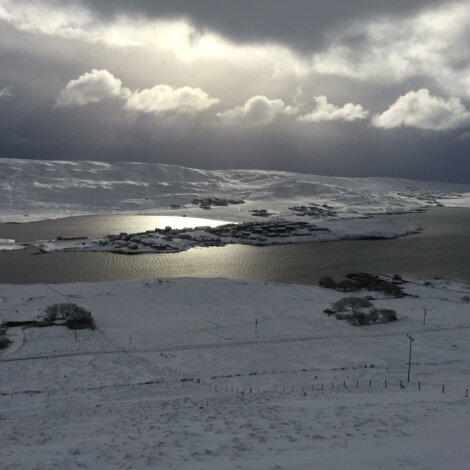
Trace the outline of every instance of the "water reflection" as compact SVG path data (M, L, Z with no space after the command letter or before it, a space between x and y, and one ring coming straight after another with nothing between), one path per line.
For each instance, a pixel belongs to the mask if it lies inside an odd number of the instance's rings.
M250 280L308 283L316 283L324 274L339 277L349 272L398 273L410 278L430 278L437 275L452 279L458 279L470 282L470 251L467 244L470 239L470 209L435 208L427 213L392 216L396 221L414 224L423 227L424 231L419 234L392 240L372 241L343 241L302 245L294 245L263 247L232 245L210 248L198 248L175 254L156 254L129 256L100 253L55 253L36 256L29 250L12 253L0 253L0 282L24 283L134 280L159 277L221 277ZM151 218L148 222L153 228L156 220ZM203 223L198 219L197 226Z
M199 226L207 226L214 227L228 223L228 221L210 219L179 216L124 215L94 215L88 216L72 217L19 224L0 224L0 238L11 239L23 242L54 239L59 236L64 237L78 237L83 236L93 238L103 237L109 234L115 235L122 232L133 233L143 232L157 228L164 229L167 225L175 229L192 228Z
M168 226L174 229L179 229L200 227L204 226L215 227L226 224L231 222L219 220L189 217L173 216L139 216L144 219L138 221L140 225L148 227L161 229ZM141 230L142 231L149 230L149 228Z

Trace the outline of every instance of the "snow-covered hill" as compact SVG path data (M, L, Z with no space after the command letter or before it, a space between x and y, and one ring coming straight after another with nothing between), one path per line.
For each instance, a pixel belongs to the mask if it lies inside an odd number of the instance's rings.
M444 198L447 204L465 202L464 193L470 193L470 186L441 183L430 183L388 178L342 178L283 172L251 170L200 170L171 165L143 163L112 163L85 161L50 161L7 159L0 159L0 221L28 221L72 215L124 212L150 213L181 212L194 216L201 215L238 221L251 218L251 210L264 209L285 217L297 215L288 208L300 204L326 204L333 208L339 217L359 216L370 213L397 212L414 210L433 203L439 198ZM194 198L215 197L229 199L243 199L246 204L224 207L214 207L209 211L191 203ZM181 205L179 212L172 205Z

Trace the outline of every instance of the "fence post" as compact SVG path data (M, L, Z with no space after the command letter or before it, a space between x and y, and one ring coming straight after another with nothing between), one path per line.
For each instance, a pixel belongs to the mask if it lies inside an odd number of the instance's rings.
M369 383L369 387L370 389L372 385L372 381L370 378Z
M419 380L418 385L418 389L420 392L421 388L421 383Z
M445 391L445 385L442 385L442 392L444 395Z
M467 387L465 397L468 398L469 396L469 390Z
M385 388L387 388L387 379L385 379Z
M359 388L359 380L357 380L356 383L356 388Z
M331 388L334 389L334 383L332 380L331 384Z

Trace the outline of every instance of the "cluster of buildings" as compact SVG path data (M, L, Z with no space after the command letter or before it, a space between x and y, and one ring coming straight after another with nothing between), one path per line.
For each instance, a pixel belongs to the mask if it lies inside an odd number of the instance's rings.
M242 200L220 198L214 197L209 197L205 198L196 198L192 200L193 204L198 205L203 209L211 209L212 206L224 206L244 204L246 202Z
M337 215L336 211L331 207L326 204L320 205L314 204L310 204L307 206L304 205L291 207L289 209L296 212L298 216L323 217L332 217Z
M222 238L226 238L241 241L252 241L265 242L272 241L276 239L287 239L291 237L306 237L312 234L312 232L329 231L329 229L321 227L305 222L295 222L279 220L264 222L250 222L226 225L210 229L210 231Z
M299 221L270 220L265 222L248 222L236 224L228 224L217 227L202 226L194 228L176 229L169 227L148 231L143 233L133 234L122 233L118 235L109 235L106 239L96 242L101 251L109 251L126 254L165 252L169 253L181 251L197 246L222 246L232 243L264 245L305 241L306 242L315 237L318 232L329 232L329 229L305 222Z

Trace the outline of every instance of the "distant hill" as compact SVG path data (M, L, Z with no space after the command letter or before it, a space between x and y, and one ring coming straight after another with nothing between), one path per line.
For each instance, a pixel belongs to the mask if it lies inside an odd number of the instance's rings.
M171 205L184 205L184 212L192 215L223 216L238 220L249 217L254 209L268 209L281 216L289 213L289 206L303 204L326 204L334 208L339 217L359 216L370 213L396 212L413 210L435 202L437 198L457 198L470 191L470 186L445 183L423 182L390 178L354 178L330 177L275 171L245 170L202 170L162 164L121 162L111 163L87 161L59 161L0 159L0 221L25 221L84 214L121 212L152 213L174 211ZM245 200L247 204L214 209L209 213L192 204L192 200L200 197L214 197Z

